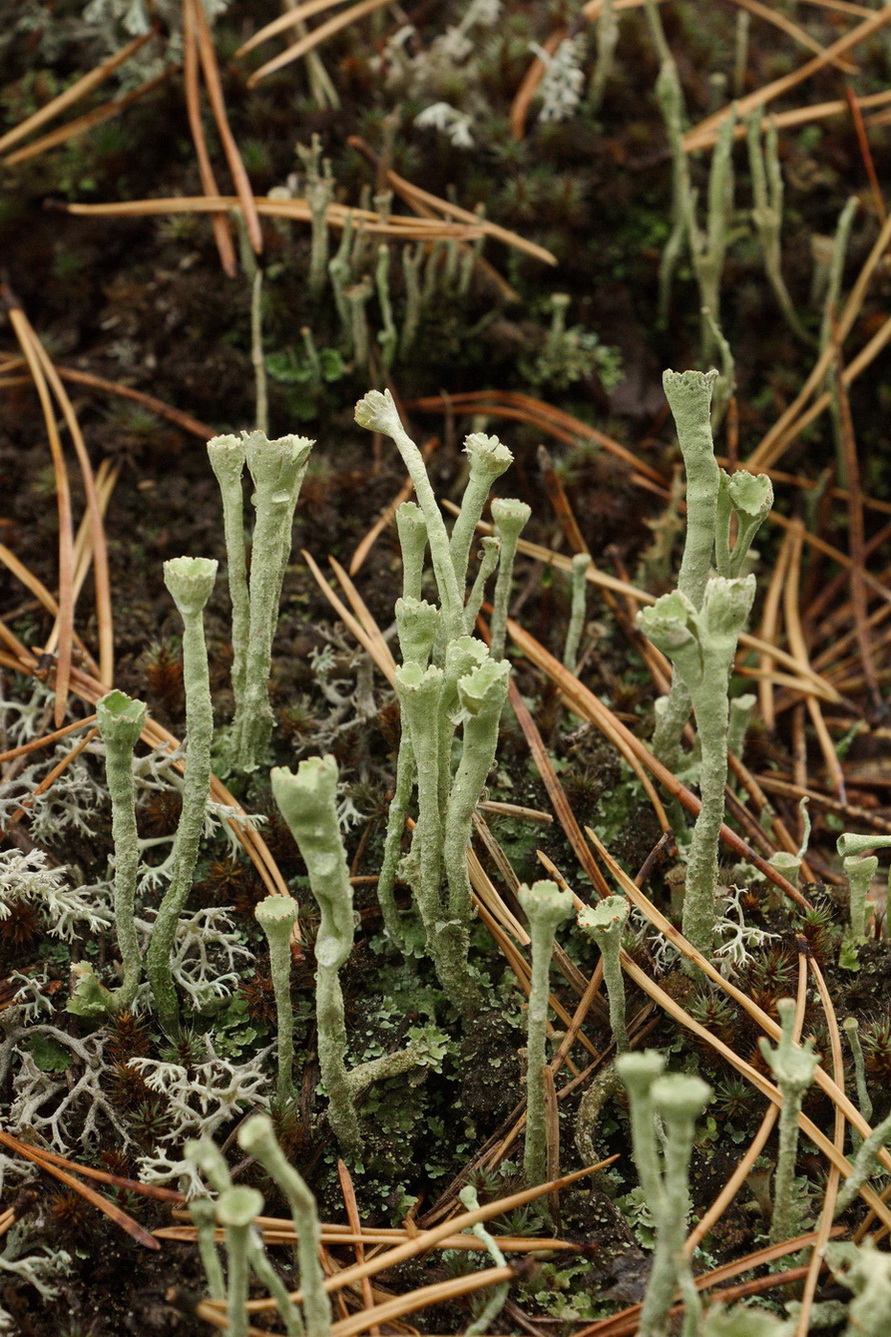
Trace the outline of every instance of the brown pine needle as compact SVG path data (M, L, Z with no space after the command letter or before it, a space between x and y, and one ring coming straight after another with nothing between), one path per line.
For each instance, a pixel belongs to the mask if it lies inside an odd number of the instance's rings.
M861 499L860 470L855 433L845 378L841 347L835 335L833 341L836 355L835 382L838 415L838 427L846 480L849 492L848 517L848 534L851 563L849 570L851 604L858 647L873 709L878 714L883 710L884 704L876 673L876 668L869 628L867 594L863 577L865 569L865 534L863 509Z
M473 240L482 235L482 227L477 223L471 226L442 220L432 221L397 214L382 222L378 213L331 203L327 211L328 226L342 229L350 218L361 223L363 231L409 241L428 240ZM208 194L203 196L168 197L118 203L85 204L53 202L51 207L76 215L106 217L132 217L187 213L226 213L239 207L238 197ZM277 200L256 196L255 203L259 215L311 222L311 210L306 201L299 199Z
M557 265L556 257L549 251L514 232L449 201L443 199L425 190L387 168L386 177L388 185L414 208L422 205L447 219L456 220L477 229L478 234L488 236L547 264ZM377 157L362 138L352 134L346 142L373 160Z
M355 1260L358 1265L363 1264L365 1257L364 1245L361 1241L361 1225L355 1191L349 1171L345 1163L339 1159L337 1163L338 1175L350 1230L358 1237L355 1244ZM372 1308L374 1301L370 1280L365 1276L360 1283L364 1305L366 1309ZM372 1337L379 1337L380 1327L376 1324L371 1327Z
M84 97L139 51L156 34L152 31L135 38L106 60L76 81L60 94L0 138L0 153L27 136Z
M846 84L845 94L854 124L860 151L869 182L877 215L883 224L887 214L864 124L861 107L850 86Z
M674 775L657 760L647 746L616 718L600 700L572 675L534 638L517 624L508 620L508 632L527 658L553 679L561 691L570 709L581 718L596 724L609 737L615 736L621 740L657 781L695 817L700 809L700 800L676 779ZM725 823L721 829L721 841L740 856L749 860L772 882L804 909L811 908L810 904L792 884L760 856Z
M285 13L266 24L236 50L235 57L240 57L264 42L286 31L301 22L342 2L342 0L306 0L306 3L296 5Z
M159 1242L122 1209L41 1154L38 1150L0 1130L0 1143L36 1165L50 1175L64 1183L102 1212L112 1221L146 1248L157 1251L160 1247Z
M81 753L99 734L98 727L92 727L84 737L78 740L74 747L55 765L33 790L9 819L10 824L19 822L34 805L34 801L50 790L55 781L65 772Z
M715 966L694 948L633 882L605 848L594 831L586 827L586 832L615 880L629 899L680 953L689 959L754 1020L771 1040L776 1041L780 1035L780 1027L748 994L723 977ZM782 1098L777 1088L717 1037L700 1025L680 1005L661 989L623 952L622 967L635 982L681 1024L705 1040L774 1103L781 1103ZM873 1130L846 1094L821 1065L815 1071L814 1081L842 1111L846 1119L862 1137L868 1137ZM850 1165L833 1144L806 1116L800 1115L799 1126L846 1178L851 1172ZM873 1209L880 1203L882 1220L891 1228L891 1215L874 1192L864 1184L861 1194ZM891 1152L882 1147L879 1157L885 1167L891 1169Z
M59 604L38 578L21 562L19 558L4 545L0 543L0 560L35 596L38 601L59 623ZM98 667L76 631L72 631L72 637L85 662L90 669L98 672ZM47 643L47 647L54 646L58 636L56 632ZM45 653L52 653L51 649L47 648Z
M574 416L532 396L510 391L490 391L467 392L446 397L439 395L409 401L405 408L419 412L442 412L446 409L454 413L468 412L521 420L550 431L560 429L574 437L594 442L667 492L667 481L659 471L643 462L628 448Z
M385 508L356 548L350 561L349 576L355 576L363 565L376 540L393 519L399 506L411 497L413 490L412 478L407 478L395 498ZM439 444L439 439L434 437L423 444L422 455L426 463Z
M802 1296L796 1337L807 1337L810 1325L809 1321L826 1245L830 1239L840 1178L838 1168L832 1164L829 1170L812 1257ZM816 961L811 957L808 963L819 994L829 1032L834 1079L840 1090L844 1091L844 1063L837 1017L824 977ZM837 1104L834 1111L834 1129L833 1140L837 1151L843 1154L845 1133L845 1116Z
M749 112L770 102L786 93L873 35L891 20L891 11L883 10L862 22L813 59L789 74L774 80L735 102L737 120L742 121ZM719 126L732 108L727 105L705 119L684 135L684 146L688 152L712 146L716 140Z
M336 594L308 551L302 549L302 555L323 592L351 632L360 642L392 686L395 681L395 662L388 648L385 644L386 656L381 657L378 638L367 631L360 620L353 616Z
M29 322L28 327L33 346L43 371L60 407L71 437L80 468L89 519L89 534L92 550L99 645L100 680L110 688L113 678L114 634L107 546L102 513L92 467L80 427L66 390L52 362Z
M184 80L187 114L197 160L202 188L206 197L219 196L203 126L200 103L199 54L192 0L182 0L182 13L184 52ZM237 271L236 257L227 213L219 208L214 213L212 223L214 235L222 267L227 276L234 277Z
M192 5L192 17L200 62L218 133L236 190L250 243L256 255L263 252L263 236L250 181L229 124L215 50L208 21L202 0L185 0L186 5Z
M590 878L594 887L601 897L609 895L609 887L595 861L592 857L553 766L537 726L523 699L515 681L511 678L508 689L510 705L523 732L539 774L544 784L557 817L581 866Z
M515 1210L540 1198L562 1190L614 1163L619 1157L611 1156L595 1164L563 1176L555 1181L549 1181L482 1205L478 1209L461 1213L443 1224L419 1232L415 1236L360 1265L350 1267L325 1280L325 1288L329 1293L360 1282L364 1276L374 1276L412 1258L425 1253L453 1234L467 1230L476 1224ZM272 1312L277 1306L273 1299L248 1300L247 1309L250 1314ZM207 1301L205 1307L218 1313L226 1308L224 1302ZM299 1303L303 1297L300 1291L291 1292L292 1302ZM383 1321L378 1313L372 1321Z
M807 647L801 622L799 606L803 526L800 520L793 523L787 570L783 590L783 601L785 625L790 649L800 665L810 667ZM820 746L827 772L832 778L841 802L845 802L845 784L843 771L821 712L820 703L812 696L807 696L806 705Z
M69 481L52 401L39 352L28 321L12 291L4 283L2 293L10 320L34 381L41 403L53 464L59 521L59 610L60 640L55 679L54 722L57 728L62 725L66 710L72 661L73 621L73 521Z
M388 4L391 0L360 0L360 2L311 30L307 35L261 66L247 81L247 87L252 88L264 78L299 59L338 32ZM295 17L300 17L300 10L289 12L288 17L293 25Z
M161 73L122 96L105 104L51 132L28 145L6 156L3 161L7 167L11 167L55 148L117 116L132 104L164 83L177 67L167 67Z
M823 55L826 49L803 28L781 12L755 0L733 0L734 4L783 31L795 41L817 55ZM842 72L850 74L857 72L857 67L840 56L829 62Z
M34 739L20 746L8 750L0 754L0 764L5 764L19 757L53 744L61 738L74 731L89 727L95 723L97 715L93 714L82 720L76 721L50 733Z

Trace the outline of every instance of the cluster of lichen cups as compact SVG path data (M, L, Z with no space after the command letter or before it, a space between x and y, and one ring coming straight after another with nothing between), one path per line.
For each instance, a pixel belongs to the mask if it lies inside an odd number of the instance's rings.
M394 677L403 726L378 890L386 931L394 946L404 945L406 928L393 893L397 875L409 884L441 986L460 1018L469 1016L479 989L468 951L473 908L466 854L473 815L495 756L510 671L503 656L513 559L530 508L512 499L492 501L495 535L483 540L474 587L466 593L471 546L492 486L512 460L498 438L473 433L465 442L470 472L458 518L448 535L418 448L405 432L390 394L371 391L356 408L357 423L391 437L402 455L418 497L396 511L405 578L395 614L402 661ZM683 933L707 957L714 946L718 850L731 718L728 684L735 649L754 597L754 576L741 574L751 542L772 501L769 482L741 472L728 476L716 467L709 421L713 374L667 372L664 381L687 470L687 537L677 590L640 614L640 626L672 662L675 678L660 707L654 746L670 764L678 759L680 737L692 707L700 745L701 808L687 858ZM528 1016L525 1176L531 1185L546 1179L545 1070L550 963L557 927L577 909L579 929L601 949L617 1063L581 1108L583 1122L622 1081L630 1097L635 1160L656 1224L656 1254L639 1327L644 1337L662 1337L677 1285L692 1316L701 1312L683 1247L689 1201L688 1172L695 1120L711 1094L706 1084L684 1074L662 1076L662 1056L630 1053L620 952L629 904L619 895L585 907L568 889L544 879L518 892L530 926L532 963ZM234 720L222 747L229 769L249 776L267 763L273 720L267 690L279 600L290 548L293 517L312 442L296 436L273 441L256 432L212 439L207 448L222 494L232 615ZM346 1156L362 1150L358 1098L370 1085L429 1061L426 1039L418 1033L402 1050L350 1068L340 973L353 947L352 886L337 814L338 769L331 756L303 759L295 773L278 766L271 771L272 794L302 854L320 917L315 944L318 1051L330 1126ZM180 1029L180 1008L170 963L177 925L192 884L211 777L213 719L202 614L215 581L217 562L186 557L165 563L165 580L182 618L186 729L182 814L173 847L170 879L154 921L144 963L159 1022L170 1037ZM132 1008L140 986L143 960L135 919L138 861L132 755L147 721L144 704L113 690L96 707L111 798L115 864L114 908L123 979L110 989L82 965L68 1007L81 1015L98 1017ZM251 1224L263 1206L258 1192L233 1186L221 1154L206 1140L187 1152L219 1197L191 1204L212 1297L228 1299L230 1330L246 1333L245 1302L250 1271L270 1288L288 1333L304 1330ZM306 1324L322 1337L330 1328L330 1311L317 1263L318 1222L310 1193L280 1152L265 1116L255 1116L239 1131L239 1146L260 1161L291 1203L297 1233ZM781 1043L761 1046L783 1095L772 1239L784 1238L794 1221L792 1202L798 1112L817 1060L792 1034L793 1004L783 1002ZM267 895L255 915L268 943L277 1014L277 1101L282 1108L295 1101L291 950L300 910L290 895ZM839 845L852 886L852 944L864 941L866 892L877 861L858 858L864 839L845 835ZM585 559L573 565L574 610L565 659L573 664L584 610ZM496 572L491 648L472 634L486 582ZM844 1203L873 1168L885 1125L861 1147ZM243 474L248 465L256 514L249 564L244 532ZM228 1284L213 1239L217 1225L225 1230ZM424 599L427 552L439 602ZM407 853L401 849L413 795L417 813ZM664 1170L657 1150L654 1115L664 1128ZM459 725L460 753L452 759Z

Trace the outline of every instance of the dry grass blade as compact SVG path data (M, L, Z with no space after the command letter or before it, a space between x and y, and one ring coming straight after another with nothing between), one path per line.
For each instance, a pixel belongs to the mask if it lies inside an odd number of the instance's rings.
M66 710L72 663L73 617L73 549L74 545L73 522L69 481L51 397L38 350L32 337L30 326L17 300L5 284L2 293L9 317L38 392L49 441L54 473L59 523L59 610L60 640L55 682L54 722L57 728L62 725Z
M544 784L558 819L581 866L590 878L600 896L609 895L609 887L591 854L555 771L538 729L512 677L508 689L511 707L523 732L539 774Z
M177 67L168 67L159 74L123 95L62 126L24 147L6 156L4 160L6 166L11 167L58 147L79 135L86 133L120 114L130 106L165 82Z
M410 477L405 480L396 496L385 508L355 550L349 564L349 576L355 576L361 568L378 537L392 521L399 506L411 497L413 490L413 484ZM440 444L439 439L434 437L422 445L422 454L425 464Z
M349 1226L352 1232L358 1237L355 1242L355 1260L358 1265L363 1264L365 1256L364 1244L361 1240L361 1225L355 1192L348 1168L342 1160L338 1160L337 1170ZM366 1309L372 1308L374 1301L370 1280L366 1277L360 1281L363 1302ZM380 1327L376 1324L371 1327L372 1337L379 1337Z
M807 79L873 35L891 20L891 12L884 10L867 19L827 48L821 54L789 74L778 78L736 101L735 105L737 118L741 120L751 111L767 104ZM713 146L721 123L732 109L728 106L722 108L688 131L684 138L684 146L688 152Z
M306 0L306 2L293 7L275 19L266 24L255 33L236 50L235 57L240 57L264 42L290 29L296 24L338 5L343 0Z
M873 709L877 714L883 710L883 700L876 673L876 669L868 622L868 603L864 580L865 562L865 532L857 445L847 389L844 379L844 368L841 349L835 337L836 367L835 382L839 434L849 495L848 506L848 534L851 564L849 569L851 604L858 647Z
M670 942L752 1017L770 1039L776 1042L780 1035L780 1026L745 993L723 977L710 961L689 944L680 932L657 909L615 861L592 830L585 828L589 837L606 863L611 874L631 901ZM705 1039L771 1100L776 1101L780 1094L771 1083L703 1027L652 981L624 953L623 969L652 997L683 1025ZM872 1130L858 1109L822 1066L817 1066L814 1080L841 1111L847 1120L863 1138L868 1137ZM846 1178L851 1167L829 1139L803 1114L799 1121L801 1128ZM874 1210L881 1201L873 1191L864 1185L863 1197ZM879 1157L886 1169L891 1169L891 1152L882 1147ZM891 1229L891 1215L881 1203L881 1218Z
M96 483L83 435L66 390L52 362L36 334L28 323L31 339L42 369L61 409L73 443L81 472L89 522L89 537L92 548L99 646L100 681L110 687L113 680L114 637L107 544L105 535L102 510L96 488Z
M359 620L353 616L340 599L307 550L302 550L302 555L323 592L346 625L377 665L392 687L395 682L395 662L387 646L387 656L379 659L378 637L369 634Z
M219 195L204 131L200 107L199 51L192 0L182 0L182 14L184 53L184 80L187 115L197 160L202 189L207 197L214 197ZM228 215L219 208L214 211L212 227L222 267L227 276L234 277L238 269Z
M32 739L28 742L19 746L0 753L0 765L8 763L16 758L51 745L63 737L74 731L89 727L95 723L97 715L93 714L84 719L68 724L46 735Z
M255 253L260 254L263 249L263 236L250 181L228 121L218 64L210 28L202 0L185 0L186 5L191 5L199 58L218 133L236 190L250 243Z
M56 620L56 627L60 616L59 603L36 576L4 545L0 543L0 560L35 597L38 601ZM82 655L85 663L94 671L98 672L98 666L76 631L72 631L73 641ZM51 653L59 634L55 627L47 643L46 653ZM73 599L74 580L72 580L72 597Z
M332 204L328 206L327 219L329 226L342 229L350 218L360 223L366 232L408 241L429 240L475 240L483 233L479 223L472 225L439 220L433 223L420 218L394 216L382 221L379 215L358 208ZM213 193L200 196L156 198L118 203L84 204L78 203L52 204L53 208L76 215L107 217L134 217L186 213L202 213L225 214L239 207L238 196L225 196ZM254 197L258 213L263 216L311 221L311 210L306 201L300 199L282 200Z
M99 732L98 727L92 727L84 737L78 740L74 747L58 762L33 790L29 796L8 820L10 824L19 822L33 806L36 799L49 791L54 783L70 766L90 743L97 737Z
M823 1259L824 1249L830 1238L839 1184L839 1170L831 1164L822 1205L819 1224L810 1265L802 1296L796 1337L807 1337L813 1303ZM834 1079L839 1089L844 1090L844 1063L837 1017L825 979L816 961L811 958L809 964L823 1007L830 1039ZM834 1144L839 1154L843 1153L845 1132L845 1116L837 1104L834 1111Z
M134 39L105 61L72 84L60 94L0 138L0 154L67 109L94 89L138 52L156 33L149 32Z
M325 1281L325 1288L329 1293L357 1283L365 1276L374 1276L414 1257L427 1252L452 1234L470 1229L475 1224L515 1210L531 1202L565 1188L611 1164L619 1158L612 1156L596 1164L533 1187L483 1205L474 1211L461 1213L441 1225L419 1232L414 1237L363 1263L345 1269ZM274 1311L276 1304L271 1298L248 1301L247 1308L249 1313L254 1314ZM226 1305L207 1301L207 1308L219 1312ZM291 1298L295 1303L302 1301L302 1292L291 1292Z
M800 665L810 667L807 648L800 616L799 601L802 541L804 530L801 521L796 521L791 532L791 539L786 576L784 581L783 598L785 625L790 648ZM842 768L823 717L819 703L813 696L807 696L806 704L823 756L827 772L832 778L841 802L845 802L845 783Z
M388 4L391 0L359 0L361 1L312 30L302 39L288 47L277 56L268 61L251 75L247 82L247 87L252 88L264 78L299 59L338 32ZM289 12L288 17L293 25L295 17L299 18L306 14L303 7L303 13L299 10Z
M160 1247L157 1240L123 1210L59 1166L42 1156L37 1150L0 1131L0 1143L36 1165L50 1175L64 1183L102 1212L113 1222L146 1248L157 1251Z

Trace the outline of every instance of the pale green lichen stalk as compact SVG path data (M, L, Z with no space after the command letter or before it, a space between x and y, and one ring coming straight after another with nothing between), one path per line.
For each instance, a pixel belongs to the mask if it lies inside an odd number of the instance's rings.
M575 672L579 646L585 621L586 603L587 572L592 560L589 553L576 553L572 560L571 583L571 610L564 648L563 665L571 673Z
M501 715L507 698L510 670L509 662L489 659L458 681L458 697L463 723L463 734L461 758L452 783L446 813L443 854L449 889L449 917L468 924L472 915L471 890L467 867L467 846L470 839L473 814L495 757Z
M418 502L425 519L432 563L442 606L445 637L449 639L463 631L463 594L459 587L451 555L450 542L420 451L403 427L390 392L369 391L356 405L355 420L360 426L390 436L400 453L413 483Z
M525 503L516 499L496 499L492 502L491 511L496 534L501 540L501 549L493 603L493 611L491 621L491 654L500 659L504 653L507 623L513 576L513 567L520 536L531 515L531 508Z
M694 371L679 373L668 370L663 373L663 387L674 418L685 469L687 520L684 549L677 585L678 591L689 599L696 610L700 607L711 568L714 543L719 485L719 469L715 459L710 417L711 399L717 371L702 373ZM680 739L690 711L690 696L676 672L668 696L660 702L652 749L669 769L677 769Z
M715 577L708 581L700 611L680 592L664 596L639 615L640 626L657 647L671 659L676 675L693 702L702 755L700 779L701 808L695 824L688 856L683 913L683 933L706 956L713 948L720 831L724 814L724 787L726 782L729 717L728 679L738 640L747 618L755 594L755 578L751 575L744 579Z
M508 1281L491 1288L491 1294L478 1318L465 1329L465 1337L481 1337L488 1332L489 1326L501 1311L509 1294L510 1282ZM506 1260L496 1241L481 1222L477 1222L471 1229L472 1233L484 1244L495 1266L504 1266ZM459 1199L467 1211L479 1211L479 1203L476 1191L472 1185L467 1185L459 1191Z
M524 1165L524 1177L530 1186L543 1182L546 1178L547 1150L544 1069L546 1058L546 1032L549 1002L549 969L556 927L572 913L573 897L569 889L561 890L553 881L545 879L519 889L518 899L529 920L532 955L532 965L527 1024L527 1097Z
M263 1197L257 1190L241 1186L228 1189L219 1196L216 1209L218 1223L225 1229L228 1266L227 1314L229 1337L248 1337L249 1326L247 1308L249 1271L248 1252L249 1233L254 1219L263 1211Z
M332 1313L319 1258L321 1232L315 1200L302 1177L284 1156L275 1137L271 1120L265 1115L257 1114L248 1119L239 1130L237 1137L239 1146L246 1154L254 1157L287 1198L292 1214L297 1242L297 1254L305 1320L308 1332L314 1337L330 1337Z
M123 967L123 979L120 987L110 990L101 984L90 966L82 966L78 982L67 1009L79 1015L94 1016L122 1011L132 1007L142 973L142 955L134 918L139 856L133 765L134 749L145 725L146 705L115 689L100 699L96 708L98 727L106 749L106 778L112 805L112 833L115 855L114 908L115 929Z
M487 582L496 569L500 559L501 541L497 536L487 536L481 539L479 564L472 588L466 604L466 624L472 631L481 608Z
M603 976L607 991L611 1027L617 1053L622 1054L628 1050L624 981L620 963L621 942L629 911L628 901L622 896L614 895L603 898L595 907L586 906L578 913L577 922L583 934L600 948L603 960Z
M754 475L741 469L730 475L720 469L716 516L715 555L718 574L727 577L737 577L743 575L743 566L753 540L773 504L773 490L771 480L765 475ZM737 523L736 541L731 546L730 539L731 520L735 516Z
M777 1005L782 1031L776 1048L764 1036L758 1041L761 1053L774 1075L783 1098L779 1123L779 1148L774 1183L774 1207L770 1230L770 1243L777 1243L794 1235L797 1224L794 1199L794 1178L798 1139L798 1118L805 1093L813 1081L819 1058L813 1051L812 1041L802 1046L796 1043L794 1037L795 1002L791 999L779 999Z
M513 461L513 456L496 436L488 436L482 433L472 433L465 438L464 449L469 461L469 476L462 499L460 510L452 531L450 543L453 564L459 588L464 590L471 544L493 483L503 474Z
M287 436L271 441L262 433L254 432L245 437L245 460L254 485L253 501L256 514L249 581L250 628L246 659L244 691L240 709L236 709L233 731L235 759L238 769L249 771L260 765L266 754L274 721L268 697L272 650L285 571L290 554L293 518L313 442L303 437Z
M211 748L213 740L213 716L203 618L203 612L216 578L217 562L211 559L182 557L164 563L164 580L183 620L183 679L186 702L186 757L182 793L182 811L174 842L170 882L155 920L146 959L146 971L153 993L160 1023L167 1035L177 1034L180 1023L179 1005L171 970L171 960L178 920L190 891L203 829L211 775Z
M891 1323L891 1256L878 1250L868 1237L860 1246L845 1242L832 1242L825 1247L825 1258L836 1279L855 1293L848 1312L848 1323L840 1337L886 1337Z
M700 1306L683 1247L689 1210L689 1166L697 1117L702 1113L711 1095L711 1088L698 1077L681 1074L662 1075L665 1058L654 1051L621 1055L616 1062L616 1069L630 1097L634 1158L641 1186L656 1227L656 1242L651 1273L640 1316L637 1337L666 1337L669 1311L674 1300L676 1288L680 1286L689 1323L684 1332L695 1332ZM658 1117L664 1130L664 1171L661 1166L654 1118Z
M235 709L230 746L233 763L238 770L251 771L261 763L270 742L273 720L268 694L272 649L285 570L290 553L293 518L313 441L290 435L270 441L263 431L215 437L208 442L208 455L220 487L223 506L232 620L233 667L232 681ZM246 463L254 486L252 499L256 515L248 576L243 514L243 471Z
M244 526L243 477L245 458L245 441L244 434L216 436L207 442L208 457L219 486L223 508L224 529L227 557L227 570L232 622L231 635L233 654L231 677L233 693L237 710L243 701L250 628L250 609L247 568L247 555Z
M297 902L289 896L273 895L265 898L255 908L255 916L267 939L277 1015L277 1049L278 1067L276 1092L279 1103L283 1106L293 1102L295 1098L293 1075L294 1047L294 1020L290 986L291 958L290 946L293 929L299 917Z
M329 1122L344 1150L355 1155L361 1147L356 1099L372 1082L401 1074L424 1061L415 1045L347 1070L345 1058L347 1041L339 971L351 952L354 933L352 888L336 810L337 766L333 756L309 758L301 762L296 775L281 767L272 769L271 781L274 798L299 847L321 915L315 946L318 1047L321 1076L329 1098Z

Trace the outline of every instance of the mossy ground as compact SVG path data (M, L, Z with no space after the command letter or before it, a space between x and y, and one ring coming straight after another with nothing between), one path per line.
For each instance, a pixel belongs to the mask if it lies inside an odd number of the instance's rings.
M672 461L659 370L696 362L699 321L690 269L679 268L668 327L656 328L658 257L670 230L670 170L652 88L657 66L641 14L624 18L618 63L600 114L584 108L566 124L530 124L522 143L512 139L506 116L530 57L528 46L566 16L560 6L515 5L479 52L478 88L487 109L473 153L412 125L418 94L404 93L403 124L393 143L393 168L442 196L453 185L458 200L554 251L556 271L496 244L484 252L520 299L506 300L486 275L429 307L412 350L392 370L403 398L492 387L536 393L608 432L668 475ZM81 219L46 204L198 193L198 178L177 75L118 120L6 174L0 208L0 249L7 280L57 361L144 390L225 432L253 423L248 279L222 279L206 219ZM439 1072L372 1092L364 1109L367 1149L353 1175L364 1220L392 1223L419 1198L421 1218L485 1141L503 1133L521 1096L522 995L482 929L473 946L487 1001L470 1029L457 1023L419 951L405 962L387 951L371 886L356 893L361 925L344 984L354 1060L397 1046L410 1024L435 1020L450 1037ZM352 406L369 382L344 352L342 372L313 396L286 369L300 364L300 325L311 326L319 349L343 346L330 293L316 303L307 296L308 227L266 226L264 340L271 361L270 428L319 436L298 513L275 650L276 760L287 765L314 746L332 712L322 675L352 688L359 670L352 646L298 555L302 548L344 562L404 480L397 458L353 427ZM108 455L121 469L106 521L115 609L116 685L146 700L154 717L179 734L184 726L176 618L160 577L163 560L185 553L225 558L218 496L200 439L137 407L75 387L75 403L95 463ZM319 111L294 67L249 92L233 50L275 7L242 0L216 28L231 121L258 195L298 170L293 146L319 133L342 199L355 201L374 173L346 141L357 133L379 150L396 95L374 66L388 29L377 19L338 38L324 54L344 102L339 112ZM183 1298L204 1288L193 1247L169 1244L154 1258L81 1203L38 1181L47 1240L74 1255L58 1301L42 1303L31 1288L0 1287L22 1335L204 1332ZM513 1296L522 1311L554 1325L638 1299L646 1271L627 1160L609 1190L581 1187L562 1202L561 1234L586 1250L545 1264ZM811 362L778 317L746 218L746 168L740 157L740 200L724 282L724 329L735 353L741 440L756 443L803 381ZM839 119L782 134L787 200L783 248L785 280L812 327L813 238L830 234L848 194L865 197L847 268L853 274L876 235L853 125ZM580 822L591 822L632 875L659 838L646 796L601 739L572 720L521 659L515 669ZM52 589L57 525L49 460L32 387L14 384L0 391L0 538ZM603 569L634 572L662 506L616 458L578 443L553 449L585 541ZM306 958L294 975L303 1075L299 1109L280 1126L318 1195L323 1219L343 1219L318 1081L311 1004L313 913L291 838L273 816L266 839L305 907ZM211 850L200 866L194 906L233 906L238 929L259 963L222 1012L194 1024L215 1034L218 1051L241 1057L272 1041L274 1022L262 945L250 910L263 891L251 867ZM375 684L375 710L328 737L362 818L348 840L354 874L377 872L399 728L390 697ZM61 0L26 36L8 36L0 49L3 122L12 126L101 55L78 42L74 0ZM710 1201L733 1165L733 1146L753 1135L761 1107L725 1089L730 1072L661 1018L646 1043L670 1051L672 1065L700 1067L720 1094L698 1150L693 1189L698 1208ZM870 944L855 976L834 967L842 910L832 906L811 940L839 1010L874 1022L867 1061L881 1118L891 1061L886 999L891 966L886 943ZM662 9L694 119L713 109L732 58L732 22L723 7L671 3ZM640 659L609 611L592 599L585 681L644 737L649 733L654 693ZM620 351L624 377L611 391L594 369L565 386L527 382L550 323L550 294L572 293L571 321ZM164 1102L122 1067L133 1054L162 1054L149 1018L145 1031L118 1036L108 1093L133 1142L114 1168L126 1174L167 1128ZM70 957L97 954L90 941L65 948L18 912L0 924L0 971L45 966L57 1025L81 1035L84 1025L64 1012ZM888 360L883 354L851 394L866 490L887 498ZM516 584L521 622L559 656L569 594L560 576L521 560ZM534 504L529 537L549 544L558 530L540 491L535 427L494 423L516 455L506 490ZM491 825L521 879L535 876L540 848L573 878L574 860L560 831L501 817ZM795 985L795 920L777 911L763 921L778 939L751 964L746 984L769 1005ZM508 717L489 797L537 808L549 806L521 734ZM401 578L395 533L383 532L358 578L370 611L386 627ZM464 421L416 416L416 435L441 434L429 468L439 496L460 496ZM229 717L228 601L221 581L207 616L217 718ZM49 623L5 569L0 575L4 619L28 646L43 643ZM95 834L46 841L53 858L103 877L110 833L101 821ZM745 1201L726 1216L709 1247L719 1260L751 1249L765 1225ZM747 82L755 86L791 67L794 50L753 26ZM757 1058L754 1029L750 1037L675 970L664 983ZM830 429L818 425L782 461L814 478L833 458ZM467 1263L463 1255L404 1268L398 1286L426 1284ZM421 1330L460 1332L469 1320L463 1305L418 1316ZM160 800L140 813L144 835L172 831L177 804ZM863 90L887 80L887 49L879 43L863 54ZM750 756L766 767L789 757L783 730L772 741L755 735ZM868 334L887 305L889 273L881 268L862 317ZM603 1128L603 1154L628 1147L622 1112L611 1106ZM519 1146L506 1173L480 1185L481 1199L519 1186ZM424 8L412 20L427 43L453 15ZM273 812L262 779L238 792L249 811ZM838 96L838 74L824 69L809 86L814 100ZM880 181L889 162L887 130L870 137ZM571 1162L574 1097L563 1104L564 1165ZM825 536L845 548L845 513L823 518ZM148 1228L168 1220L161 1208L126 1200ZM89 644L96 634L85 596L77 627ZM39 1064L66 1070L66 1050L44 1049ZM814 1095L805 1112L825 1123L829 1105ZM829 849L835 832L818 819L814 840ZM586 1028L595 1046L608 1043L602 1019ZM73 1154L101 1161L70 1129ZM832 19L812 23L819 40L832 41ZM594 966L584 949L566 945L586 973ZM768 569L776 539L764 536L761 569ZM172 1284L182 1297L174 1309L163 1298ZM868 738L848 756L870 758ZM508 1315L492 1330L516 1331Z

